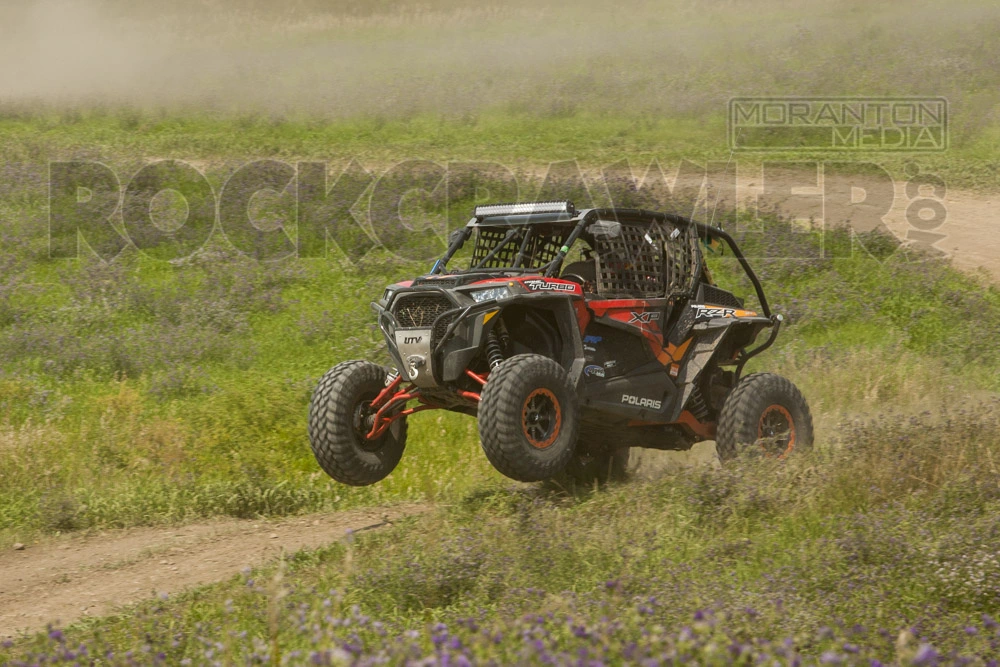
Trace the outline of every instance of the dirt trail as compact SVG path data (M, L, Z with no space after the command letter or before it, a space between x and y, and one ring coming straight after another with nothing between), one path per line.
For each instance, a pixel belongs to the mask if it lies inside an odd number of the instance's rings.
M912 181L893 179L891 202L886 184L889 174L880 171L876 177L824 170L815 166L804 168L793 161L783 168L774 168L765 175L761 166L736 165L735 191L717 193L721 210L736 208L743 213L774 210L794 220L820 222L833 225L848 223L857 231L868 231L881 223L904 243L949 257L957 268L971 272L983 269L995 281L1000 281L1000 193L982 193L929 184L917 185L918 180L933 174L918 174ZM693 197L703 203L707 191L704 171L678 169L677 165L663 164L662 182L658 173L635 168L626 175L661 195L672 193L683 202ZM603 171L584 169L583 175L594 196L604 196ZM534 178L545 181L552 166L538 166L526 170ZM699 209L694 216L700 220L703 212ZM920 208L930 219L920 218Z
M968 271L985 269L994 280L1000 280L1000 194L984 194L950 188L933 192L929 186L907 192L907 181L896 181L891 207L881 220L903 242L931 249L950 257L956 267ZM877 209L881 213L881 204L865 199L866 177L862 175L828 174L818 177L815 172L790 170L773 175L767 182L766 192L759 168L755 174L739 175L736 196L741 206L752 206L754 201L759 206L776 207L783 213L794 218L824 220L824 210L820 197L826 191L835 201L854 202L848 222L860 231L866 231L878 216L871 213ZM940 224L922 221L913 209L908 216L907 210L918 198L928 202L940 201L943 220ZM845 222L839 211L831 207L826 213L827 222L835 224Z
M286 552L325 546L343 538L346 531L387 526L394 520L428 511L428 505L415 504L295 517L278 521L219 521L176 527L157 527L48 538L19 551L6 547L0 554L0 638L16 636L21 631L38 631L51 621L66 625L84 616L107 614L119 606L164 593L174 593L190 587L221 581L248 567L257 566Z

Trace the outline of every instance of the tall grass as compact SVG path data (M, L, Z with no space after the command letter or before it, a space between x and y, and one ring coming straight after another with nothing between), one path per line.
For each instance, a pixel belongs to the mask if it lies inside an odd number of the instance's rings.
M271 661L366 664L397 662L518 664L645 663L753 664L765 659L783 664L990 664L1000 646L996 614L1000 609L1000 568L995 555L1000 545L1000 406L994 401L944 407L920 416L887 415L849 422L826 434L817 450L783 461L747 457L720 470L689 468L664 472L652 479L574 495L526 486L495 487L463 494L451 505L378 534L347 536L339 543L174 599L143 604L124 615L21 641L9 650L8 657L79 655L81 643L91 654L111 652L110 664L128 664L129 655L161 656L162 662Z

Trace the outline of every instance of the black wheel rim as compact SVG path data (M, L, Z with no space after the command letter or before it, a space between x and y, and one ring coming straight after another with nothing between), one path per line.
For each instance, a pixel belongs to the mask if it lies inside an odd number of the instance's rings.
M775 404L765 409L760 418L758 428L758 439L767 455L782 458L788 455L794 448L796 440L794 422L789 411L783 406Z
M533 447L540 449L544 449L550 446L558 437L561 426L561 409L557 398L549 389L539 388L530 393L524 403L522 414L522 425L525 436Z
M368 439L368 434L374 426L377 410L373 409L371 405L372 401L376 396L375 394L367 394L358 401L355 406L353 418L353 425L360 447L368 451L373 451L378 449L384 436L373 439Z

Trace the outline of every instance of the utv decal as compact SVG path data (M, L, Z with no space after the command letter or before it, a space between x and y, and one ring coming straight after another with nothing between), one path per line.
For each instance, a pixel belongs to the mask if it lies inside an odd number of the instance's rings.
M660 313L655 311L633 312L630 313L631 317L629 321L629 324L637 323L644 324L660 320Z
M422 336L416 336L412 337L404 337L404 344L419 344L422 340Z
M605 370L603 367L595 365L591 365L584 368L585 375L603 378L605 377Z
M644 408L648 407L654 410L659 410L662 405L662 401L647 398L643 398L626 394L623 394L620 402Z
M584 343L589 344L596 344L602 342L603 338L599 336L588 335L584 337Z
M531 291L548 291L571 292L577 292L578 285L571 283L551 282L543 280L529 279L522 282Z

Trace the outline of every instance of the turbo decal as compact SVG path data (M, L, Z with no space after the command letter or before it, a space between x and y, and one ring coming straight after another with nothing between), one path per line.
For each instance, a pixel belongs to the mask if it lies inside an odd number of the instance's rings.
M576 292L580 287L574 283L553 282L537 279L527 279L522 282L530 291L546 291L569 292Z

